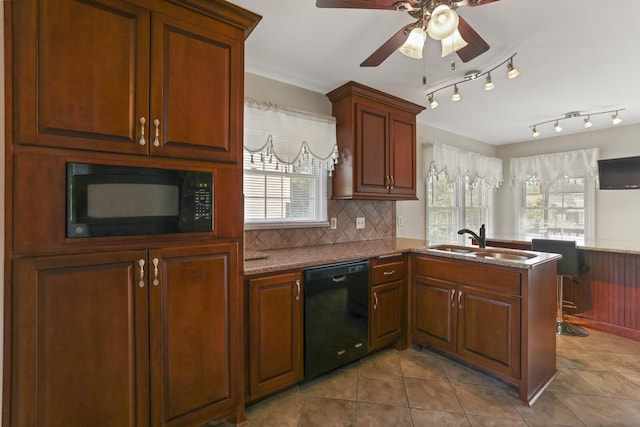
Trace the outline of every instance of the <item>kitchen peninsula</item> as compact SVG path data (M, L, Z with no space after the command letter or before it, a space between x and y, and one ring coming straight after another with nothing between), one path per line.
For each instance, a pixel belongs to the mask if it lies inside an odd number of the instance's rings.
M386 319L395 319L394 340L387 343L403 349L412 344L428 346L450 358L460 361L492 375L514 388L520 400L531 406L556 375L555 359L556 351L554 326L556 261L559 255L516 250L449 245L430 246L428 241L409 239L387 239L297 248L245 252L245 293L255 295L259 302L246 302L270 313L300 313L300 301L304 299L304 283L300 280L302 268L358 259L369 259L371 264L371 289L382 289L378 277L394 276L395 306L383 306L376 291L370 293L370 318L381 316ZM286 329L275 327L275 320L264 317L248 321L247 342L259 348L250 348L247 354L263 351L271 339L264 334L269 330L281 337L284 330L298 330L300 321L299 314L287 318ZM301 357L294 338L286 343L292 350L281 355L282 343L276 351L281 357L273 357L273 370L280 363L282 373L288 380L269 392L279 391L301 380L301 373L290 375L300 363L294 359ZM252 392L262 384L254 380L266 366L263 359L248 363L248 402L263 396ZM276 301L255 291L261 280L274 291L279 288L289 303L281 307L283 298L276 299L280 310L269 310L266 304ZM392 314L375 314L379 304ZM370 351L374 341L372 321L370 320ZM284 355L290 361L284 369L282 362ZM394 266L388 271L375 271L386 266ZM286 336L301 336L287 331ZM261 322L269 324L270 328L263 328Z

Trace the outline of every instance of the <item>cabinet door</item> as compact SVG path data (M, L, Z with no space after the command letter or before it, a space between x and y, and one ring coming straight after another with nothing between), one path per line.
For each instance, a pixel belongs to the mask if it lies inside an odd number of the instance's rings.
M45 1L21 0L20 7L14 7L14 52L16 67L14 85L16 105L16 139L18 143L81 149L130 153L148 153L148 148L138 143L140 135L139 117L148 117L149 81L149 34L150 16L149 11L119 0L81 1L67 0Z
M363 104L356 104L356 152L355 157L356 165L355 192L362 194L388 194L389 175L388 136L388 113L382 109Z
M402 333L402 318L403 312L402 308L404 289L404 281L397 281L385 284L371 287L371 300L370 304L371 310L370 350L375 350L391 344L401 337Z
M213 19L180 9L175 14L178 18L157 14L152 16L152 58L151 71L152 79L150 130L151 153L155 155L237 163L240 159L242 146L243 78L243 52L244 34L240 29Z
M12 319L13 346L12 351L12 374L11 425L19 426L148 426L148 398L149 363L148 330L148 288L144 278L140 287L140 267L137 260L146 260L146 251L124 251L105 253L29 258L16 261L12 291L13 306Z
M445 281L429 278L414 276L413 287L414 291L413 306L413 329L414 339L419 343L455 353L456 347L456 302L455 297L456 285Z
M415 115L407 117L393 114L390 117L390 143L389 147L390 165L391 187L390 192L395 195L416 196L416 142Z
M458 354L473 363L502 375L518 379L520 378L520 298L504 294L500 294L467 286L460 286L457 297L458 303L458 341L457 348Z
M237 355L241 353L237 277L237 244L224 244L189 247L177 247L150 251L149 258L152 388L151 420L153 426L203 422L219 415L219 411L226 411L234 404L238 394L236 376L242 365Z
M302 315L303 299L301 287L302 282L300 272L249 280L250 295L249 311L249 397L253 400L301 381L303 372L302 365L303 322Z

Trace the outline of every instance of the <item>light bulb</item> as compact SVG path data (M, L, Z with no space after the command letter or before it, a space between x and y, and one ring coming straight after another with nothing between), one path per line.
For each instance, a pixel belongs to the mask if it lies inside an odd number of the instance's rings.
M616 125L622 122L622 119L618 116L618 112L616 111L617 112L613 115L612 116L612 124L615 125Z
M431 108L431 109L435 109L439 104L435 99L433 94L430 94L428 98L429 104Z
M495 87L494 83L492 81L490 73L488 73L486 79L484 90L487 91L493 90Z
M591 127L592 126L592 122L590 120L590 116L588 116L588 117L584 119L584 128L586 129Z
M562 131L562 127L559 124L557 120L554 125L554 129L556 133L558 133Z
M539 136L540 134L535 125L532 130L532 135L534 138Z
M451 98L452 101L456 102L461 100L461 96L458 89L457 85L454 85L454 92Z

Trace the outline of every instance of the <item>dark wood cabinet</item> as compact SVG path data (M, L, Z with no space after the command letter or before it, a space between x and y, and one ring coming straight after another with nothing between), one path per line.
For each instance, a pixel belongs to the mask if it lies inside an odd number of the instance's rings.
M520 399L532 405L556 374L555 363L555 335L553 310L555 290L549 283L554 283L555 263L545 263L531 268L523 269L421 255L412 255L412 337L414 343L432 347L448 355L477 367L518 388Z
M338 199L371 199L416 200L416 115L425 108L354 82L350 82L327 94L333 105L333 114L337 120L337 138L340 155L340 160L333 174L333 186L332 197Z
M239 323L236 307L238 297L234 291L237 263L237 244L228 244L26 258L16 261L13 290L13 355L12 426L34 426L43 423L53 426L83 425L126 426L168 426L207 421L222 409L230 410L238 390L227 372L241 368L233 356L239 352L239 341L227 333Z
M303 379L303 365L302 361L303 343L303 295L302 278L300 273L288 273L248 280L249 293L248 326L248 387L247 392L248 400L255 400L293 385Z
M406 284L405 280L406 264L401 256L394 259L371 259L371 266L370 310L369 351L374 351L395 344L399 347L404 347L402 339L406 334L406 324L405 320L406 312Z
M14 9L15 57L16 129L16 141L22 144L229 162L239 162L242 146L231 141L241 140L244 28L233 24L234 5L215 5L220 16L207 15L164 1L151 2L143 0L127 2L119 0L82 1L70 0L48 1L26 0Z

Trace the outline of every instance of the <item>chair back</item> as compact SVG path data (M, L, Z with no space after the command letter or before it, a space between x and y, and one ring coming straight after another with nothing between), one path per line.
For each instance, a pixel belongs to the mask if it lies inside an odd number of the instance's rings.
M576 241L541 239L532 239L532 250L539 252L543 252L554 253L562 255L562 259L557 261L557 274L560 275L572 277L577 277L581 274L579 263L577 244Z

